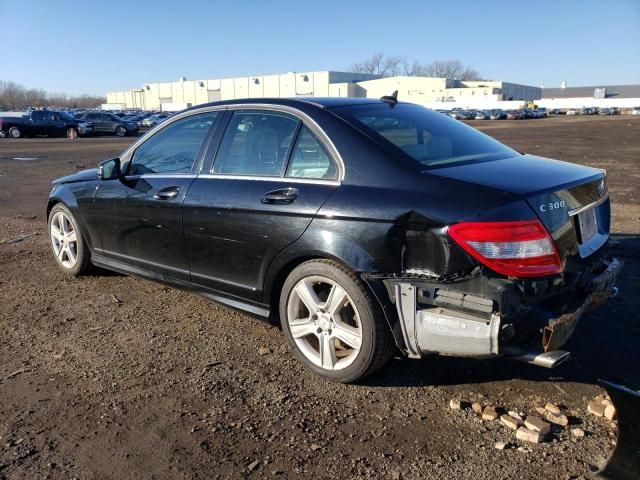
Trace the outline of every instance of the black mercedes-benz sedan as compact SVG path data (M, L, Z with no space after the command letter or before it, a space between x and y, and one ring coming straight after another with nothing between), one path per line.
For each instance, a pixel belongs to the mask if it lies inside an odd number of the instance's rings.
M552 367L569 356L560 349L573 332L582 313L617 293L614 282L622 263L606 254L610 223L610 207L605 171L520 153L462 123L422 107L384 96L381 100L349 98L250 99L207 104L181 112L147 133L117 158L104 161L96 168L55 180L47 208L51 244L56 261L65 272L80 276L93 265L190 289L214 301L269 319L281 327L295 355L312 372L334 381L353 382L381 366L396 351L413 358L431 354L482 357L500 355Z

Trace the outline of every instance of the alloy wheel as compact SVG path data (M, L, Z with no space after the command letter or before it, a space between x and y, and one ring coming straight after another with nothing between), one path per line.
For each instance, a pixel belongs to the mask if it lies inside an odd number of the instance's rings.
M78 242L77 233L74 228L73 224L69 218L64 212L58 211L53 216L50 223L50 236L54 253L57 259L62 266L69 269L73 268L76 264L78 259Z
M296 345L302 354L311 362L317 366L327 370L340 370L352 364L359 354L362 344L362 326L359 314L353 301L344 288L334 281L322 276L314 275L303 278L295 285L290 294L287 303L287 320L289 329Z

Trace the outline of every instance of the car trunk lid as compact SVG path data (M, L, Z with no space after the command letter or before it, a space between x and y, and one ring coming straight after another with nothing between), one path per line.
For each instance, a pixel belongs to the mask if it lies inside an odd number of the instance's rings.
M610 207L605 172L602 170L544 158L531 155L523 155L498 160L450 166L427 170L430 174L478 185L512 194L523 198L529 205L549 232L565 265L565 270L584 268L584 259L601 248L608 238L610 225Z

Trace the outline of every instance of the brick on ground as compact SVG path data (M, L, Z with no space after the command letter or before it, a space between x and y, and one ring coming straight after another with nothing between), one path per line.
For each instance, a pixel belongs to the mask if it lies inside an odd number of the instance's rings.
M546 422L539 417L535 416L528 416L525 420L524 424L528 429L539 432L543 435L545 435L549 432L551 428L550 424Z

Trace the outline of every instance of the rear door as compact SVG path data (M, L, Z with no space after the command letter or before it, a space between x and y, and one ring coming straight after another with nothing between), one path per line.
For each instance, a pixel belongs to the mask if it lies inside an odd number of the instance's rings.
M58 136L65 134L65 121L59 113L55 112L49 112L49 130L48 134Z
M33 111L31 114L31 118L30 133L36 135L47 135L50 133L49 126L49 119L48 121L49 112L45 111Z
M228 114L230 118L218 146L214 162L205 166L205 173L198 176L191 186L185 199L183 216L185 236L190 256L192 281L206 288L256 302L262 302L263 280L268 267L277 253L300 237L319 209L339 184L340 172L336 160L329 155L321 140L322 133L307 126L296 116L278 110L274 109L238 109Z
M207 137L214 127L218 116L218 112L207 112L188 116L172 122L139 145L124 162L125 179L101 181L95 193L94 216L100 244L95 250L105 258L150 272L180 280L189 280L188 257L182 229L182 203L199 167Z

